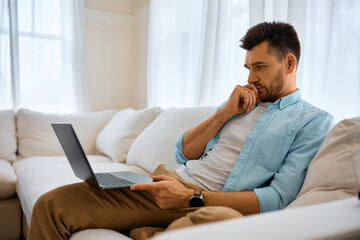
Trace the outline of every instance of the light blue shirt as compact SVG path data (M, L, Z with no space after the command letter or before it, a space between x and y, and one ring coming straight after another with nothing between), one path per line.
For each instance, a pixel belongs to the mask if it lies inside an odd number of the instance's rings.
M246 139L243 147L235 163L223 188L223 192L254 191L259 201L260 207L260 212L265 212L284 208L295 199L302 186L308 166L315 155L327 134L334 124L333 117L326 112L315 107L301 99L301 95L299 89L296 92L284 97L273 103L259 117ZM185 164L188 160L183 153L182 148L183 132L177 141L175 149L175 158L178 163ZM207 143L203 157L216 144L223 128ZM233 120L236 116L227 122L224 126Z

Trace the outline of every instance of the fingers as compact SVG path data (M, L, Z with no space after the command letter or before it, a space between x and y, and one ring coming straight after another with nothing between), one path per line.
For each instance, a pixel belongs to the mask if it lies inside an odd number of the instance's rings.
M256 94L254 95L258 95L258 91L254 84L250 83L252 84L248 84L243 87L253 90L252 91Z
M248 87L254 91L255 95L255 101L257 105L261 100L259 97L259 93L257 88L256 88L254 84L249 84L245 86Z
M153 181L167 181L165 180L170 181L176 180L175 178L163 175L158 175L160 176L153 176Z
M223 111L226 115L231 117L244 112L252 110L258 101L257 100L257 89L249 84L245 86L238 85L234 88L233 92L230 95L223 109Z
M153 183L144 183L142 184L135 184L131 186L130 187L131 190L146 190L153 189L153 186L149 185Z
M251 97L248 90L246 90L243 98L244 103L243 104L243 108L245 111L249 111L249 106L251 106Z
M253 91L255 95L254 94L254 99L255 105L259 103L261 100L258 96L258 90L253 83L249 84L248 84L243 87L245 87L252 90Z
M188 202L194 190L187 188L182 184L174 178L162 175L160 176L154 176L153 180L157 182L131 185L130 190L144 190L150 193L159 207L163 209L176 209L183 208L188 206Z
M170 177L163 175L159 175L161 176L154 176L153 179L154 182L150 183L135 184L130 187L131 190L142 190L151 191L159 189L164 188L165 183L162 181L176 181L176 179L172 177Z
M244 88L246 89L245 92L243 99L244 99L243 109L248 112L249 111L253 109L253 108L256 104L257 95L252 89Z
M161 182L152 182L154 183L149 183L135 184L131 186L130 187L131 190L142 190L151 191L163 188L163 183Z

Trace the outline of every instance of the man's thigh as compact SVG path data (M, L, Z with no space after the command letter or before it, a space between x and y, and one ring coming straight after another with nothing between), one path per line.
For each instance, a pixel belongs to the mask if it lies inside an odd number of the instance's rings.
M126 232L134 228L145 226L154 226L165 227L174 220L185 215L190 211L188 209L175 211L167 210L163 210L158 207L150 194L145 191L133 191L128 188L105 190L99 190L92 187L85 183L78 183L60 187L41 196L36 204L41 206L37 207L37 211L49 211L57 221L65 226L69 232L73 232L90 228L103 228Z

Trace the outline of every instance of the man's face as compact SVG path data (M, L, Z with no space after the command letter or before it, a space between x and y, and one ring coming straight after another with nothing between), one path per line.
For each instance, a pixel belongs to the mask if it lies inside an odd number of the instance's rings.
M254 84L258 91L258 97L264 102L273 102L281 98L284 94L286 86L285 80L286 74L286 66L285 61L278 62L275 55L268 53L268 43L265 41L252 49L246 52L245 67L249 69L248 83Z

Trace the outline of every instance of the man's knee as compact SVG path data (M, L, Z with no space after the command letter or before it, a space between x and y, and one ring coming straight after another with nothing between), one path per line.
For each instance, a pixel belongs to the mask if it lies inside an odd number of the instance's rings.
M204 207L194 211L188 214L184 217L178 219L173 222L168 226L167 230L171 230L181 228L188 227L196 225L209 223L226 220L230 219L243 217L243 215L235 210L230 208L224 207L219 207L215 206L217 207Z
M74 184L62 186L45 193L39 197L34 206L33 213L37 213L39 211L43 212L46 211L56 210L63 209L63 208L59 206L64 206L69 198L69 194L74 194L74 190L77 186L81 187L83 183L79 184Z
M198 224L207 223L225 220L236 218L243 217L243 215L237 211L233 209L227 207L215 206L212 206L208 207L204 207L197 210L188 214L189 219L195 224Z

